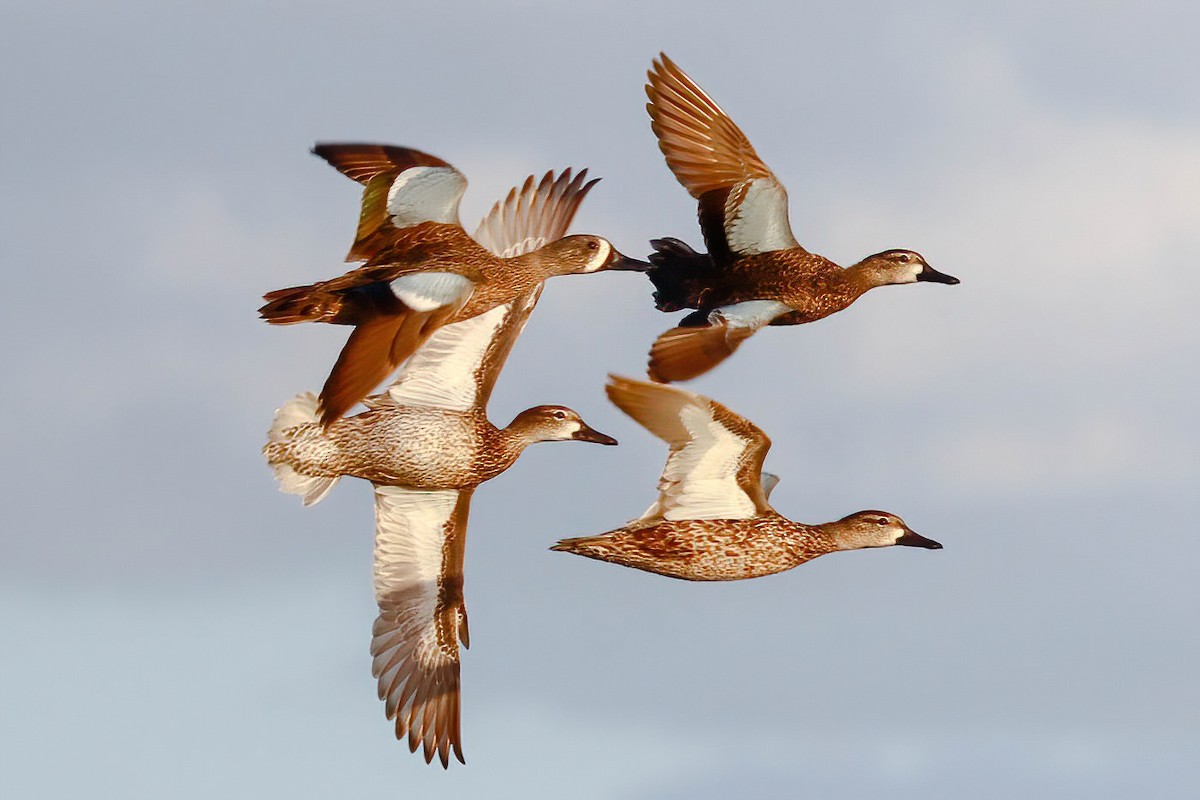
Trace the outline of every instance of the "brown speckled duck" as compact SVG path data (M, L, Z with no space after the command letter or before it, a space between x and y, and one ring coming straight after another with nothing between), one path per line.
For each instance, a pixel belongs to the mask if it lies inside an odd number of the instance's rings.
M654 239L649 276L656 287L655 298L659 310L697 309L674 328L661 335L651 347L649 377L660 382L687 380L705 373L733 353L741 342L766 325L793 325L815 321L848 307L865 292L878 286L928 281L957 285L958 279L934 270L916 251L890 250L872 255L846 269L799 246L789 225L786 189L756 153L745 134L690 77L662 53L648 73L648 109L660 147L672 172L699 204L699 221L709 253L697 253L678 239Z
M264 450L283 491L302 495L306 505L319 501L342 476L359 477L374 483L376 520L375 591L380 611L374 625L371 649L379 693L399 739L407 736L411 751L421 745L427 763L436 754L446 767L451 751L462 762L459 681L459 645L468 646L467 618L463 594L463 567L468 506L475 487L511 467L525 447L535 442L573 440L612 445L617 441L589 427L572 409L542 405L522 412L505 428L498 428L487 419L486 403L501 368L540 295L539 283L515 299L469 319L441 327L415 353L386 392L366 399L367 412L320 425L317 399L310 393L298 396L278 411ZM531 179L491 210L475 236L483 247L510 258L562 236L588 187L567 172L556 181L549 174L536 186Z
M912 531L897 515L880 511L861 511L830 523L811 525L793 522L774 511L767 499L778 478L760 471L771 442L759 428L718 403L680 388L610 376L607 392L613 403L671 447L660 481L658 500L639 518L621 528L596 536L564 539L551 548L681 579L711 581L751 578L787 570L819 556L842 550L901 545L938 549L943 546Z
M355 326L321 392L319 414L326 426L359 402L441 326L474 317L530 291L552 276L610 270L643 270L650 265L623 256L603 237L579 235L550 240L543 246L508 256L496 255L470 237L459 223L459 203L466 187L466 178L446 161L420 151L384 144L317 144L312 151L347 176L365 185L357 236L346 260L365 260L365 264L331 280L268 292L259 314L272 325L314 321ZM555 186L579 201L596 181L585 183L586 169L571 182L569 170ZM573 215L575 209L559 206L560 213Z

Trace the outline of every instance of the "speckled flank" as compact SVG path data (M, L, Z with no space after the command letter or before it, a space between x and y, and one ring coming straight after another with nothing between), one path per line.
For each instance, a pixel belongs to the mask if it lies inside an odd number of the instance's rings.
M819 529L795 523L776 513L749 519L727 520L694 520L662 523L644 528L615 530L599 536L563 540L551 548L679 579L699 581L723 581L753 578L784 571L836 549Z
M309 475L357 477L377 483L418 488L455 489L478 485L509 469L529 442L519 434L496 428L481 411L451 412L430 408L392 406L337 420L326 430L314 422L295 429L289 441L269 443L265 452L269 462L287 462L298 472Z
M747 256L723 267L704 300L704 307L713 308L750 300L772 299L781 301L791 309L789 315L796 319L788 323L811 322L845 309L870 288L853 273L818 255L799 250L784 250Z

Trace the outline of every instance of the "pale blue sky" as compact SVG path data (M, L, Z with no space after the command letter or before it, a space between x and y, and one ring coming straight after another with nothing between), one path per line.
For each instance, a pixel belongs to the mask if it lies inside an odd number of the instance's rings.
M516 3L114 3L10 4L0 10L0 254L6 279L0 550L0 795L7 797L315 797L438 792L444 797L703 798L797 795L825 798L1195 797L1200 790L1197 612L1200 356L1200 118L1194 3ZM546 551L557 538L615 528L649 504L664 455L662 445L603 400L604 373L640 374L648 344L673 318L654 312L645 279L622 273L554 280L498 384L491 413L500 424L528 405L566 402L623 446L541 445L475 495L465 585L474 636L463 661L465 768L431 768L393 740L369 672L371 517L370 488L348 481L310 510L277 491L258 451L275 406L322 381L345 335L328 325L271 330L254 315L263 291L336 274L354 228L358 189L306 151L316 139L376 140L420 147L451 161L471 179L463 213L471 222L525 174L574 165L605 177L583 205L574 229L606 235L633 256L660 234L698 242L693 203L662 163L642 108L644 71L664 49L734 116L791 192L793 226L803 244L844 264L887 247L913 247L962 285L883 288L829 321L759 334L726 365L690 385L755 420L776 442L766 466L783 478L772 499L784 514L818 523L867 507L894 511L946 550L895 549L830 556L774 578L697 586Z

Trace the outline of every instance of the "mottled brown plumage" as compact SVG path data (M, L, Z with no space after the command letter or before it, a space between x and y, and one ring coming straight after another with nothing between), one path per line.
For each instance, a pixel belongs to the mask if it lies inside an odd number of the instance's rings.
M463 590L463 569L469 501L475 487L510 467L527 445L540 441L575 440L614 445L616 441L588 427L574 411L560 406L538 406L524 411L504 429L489 422L485 410L495 379L541 294L538 284L516 298L469 319L442 327L420 347L386 391L366 400L367 412L321 425L316 397L307 392L279 409L263 450L284 491L302 495L306 505L319 501L342 476L360 477L374 484L376 521L375 594L380 609L371 636L372 669L388 718L395 721L396 736L446 767L452 754L462 761L459 645L469 646L469 634ZM565 231L587 185L569 181L565 191L544 192L545 185L563 186L549 177L539 185L531 180L494 207L475 236L494 253L512 255L541 246Z
M763 576L793 568L806 561L837 549L832 541L820 529L795 523L776 513L747 519L666 521L647 527L620 528L598 536L567 539L552 548L680 579L702 581L736 580Z
M482 408L459 411L432 407L396 405L381 395L371 399L372 409L334 422L327 428L313 421L290 427L286 439L268 443L263 451L271 464L286 464L304 476L329 478L356 477L375 483L421 489L460 489L473 487L492 479L512 466L527 445L559 438L559 431L567 430L564 439L596 434L589 428L577 429L582 421L575 412L560 406L540 406L523 411L505 429L493 425ZM315 397L306 393L303 402L315 404Z
M649 373L653 380L664 382L690 379L706 372L735 351L742 341L766 325L792 325L811 322L846 308L865 292L878 286L919 281L958 283L956 279L932 269L917 252L893 249L869 257L846 269L819 255L808 252L794 239L788 219L787 192L730 117L685 73L663 54L648 73L647 96L651 125L670 170L698 203L698 216L708 253L697 253L676 238L655 240L649 276L656 288L656 305L662 311L697 309L678 326L659 337L650 353Z
M442 159L414 150L383 145L319 143L313 151L350 177L364 184L360 222L347 260L365 259L365 264L334 279L268 292L259 313L272 325L313 321L356 326L321 391L321 420L326 426L360 401L440 327L474 317L529 292L549 277L614 269L644 270L648 264L625 258L604 238L586 235L555 238L541 248L499 255L481 246L464 231L458 221L459 202L467 184L464 176ZM538 186L541 204L555 206L559 219L571 217L596 180L586 182L586 169L573 178L568 169L555 181L549 173Z
M677 388L611 376L607 394L616 405L672 447L659 484L659 499L640 517L625 526L600 535L561 540L553 549L685 580L711 581L753 578L790 569L816 557L840 550L900 545L940 549L941 545L913 532L898 516L882 511L861 511L831 523L811 525L794 522L777 513L768 502L769 489L776 482L761 471L771 441L752 423L710 399Z

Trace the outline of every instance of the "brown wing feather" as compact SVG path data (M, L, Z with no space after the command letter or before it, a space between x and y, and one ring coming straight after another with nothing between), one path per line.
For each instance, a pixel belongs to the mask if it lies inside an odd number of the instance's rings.
M405 309L401 313L377 316L357 325L344 346L320 394L321 424L328 426L364 398L438 329L456 314L461 306L443 306L432 310L421 312Z
M322 424L327 426L340 417L387 377L391 370L390 355L392 344L404 321L404 315L387 315L373 318L357 325L346 342L320 393L319 411Z
M738 484L756 506L758 514L774 512L768 501L768 492L762 487L762 468L772 443L769 437L749 420L735 413L722 404L710 399L713 416L717 422L749 442L743 451L738 466L736 478Z
M338 324L355 324L370 312L378 313L388 310L394 302L389 289L379 293L369 288L374 284L382 284L408 273L426 270L457 271L475 280L480 272L469 262L479 254L487 255L461 227L433 222L424 223L399 230L388 226L370 240L373 250L367 263L334 278L312 284L270 291L262 297L268 302L259 309L259 314L271 324L288 324L307 321L317 321ZM465 257L455 258L465 250ZM359 308L365 301L368 309ZM355 297L346 297L352 291Z
M760 178L775 179L773 173L758 156L748 139L733 121L690 77L663 53L648 73L647 95L650 101L646 107L652 119L652 127L668 165L681 184L697 199L707 192L731 187Z
M453 167L449 163L433 155L414 149L390 145L367 143L323 143L314 145L312 152L326 161L344 175L365 185L373 178L384 173L392 173L393 177L404 170L414 166Z
M750 498L760 514L771 511L761 480L762 467L771 445L769 437L751 421L737 414L719 402L678 387L642 382L611 374L605 388L609 399L623 411L653 434L669 444L673 454L692 443L692 435L682 420L684 406L703 406L717 423L747 442L741 454L736 475L737 484Z
M361 204L360 216L354 240L345 260L349 262L370 259L387 246L390 240L394 237L396 230L391 224L387 209L388 194L395 177L394 172L384 172L373 176L365 182Z
M466 645L466 612L463 594L463 570L468 512L472 490L461 491L454 508L442 531L441 565L437 580L436 602L430 607L426 588L418 582L400 587L379 598L380 613L374 624L371 650L380 699L384 700L386 717L394 719L396 738L407 741L411 753L420 748L427 763L436 755L444 768L448 766L451 752L463 763L460 715L460 644Z
M689 380L704 374L734 353L744 340L754 333L754 328L740 326L732 327L722 323L699 327L675 327L665 332L658 337L651 348L647 373L652 380L661 383Z
M509 258L527 253L564 236L579 206L590 190L600 179L585 180L589 170L584 169L572 178L572 168L567 168L556 178L553 171L549 171L535 184L534 176L529 176L521 187L513 187L504 199L496 203L480 223L475 233L475 239L496 255Z
M531 175L519 190L515 186L503 201L497 202L480 223L475 235L489 250L504 257L515 257L562 238L566 233L582 201L599 179L586 180L587 168L573 177L570 167L556 178L551 170L535 185ZM493 336L481 366L478 382L477 402L485 408L497 378L539 299L544 283L512 300L512 312Z
M449 163L437 157L418 150L390 145L363 143L319 143L313 147L312 152L325 160L345 175L364 185L360 216L354 242L346 258L347 261L368 260L389 244L390 234L394 231L387 208L389 193L396 178L406 169L421 166L455 169Z

